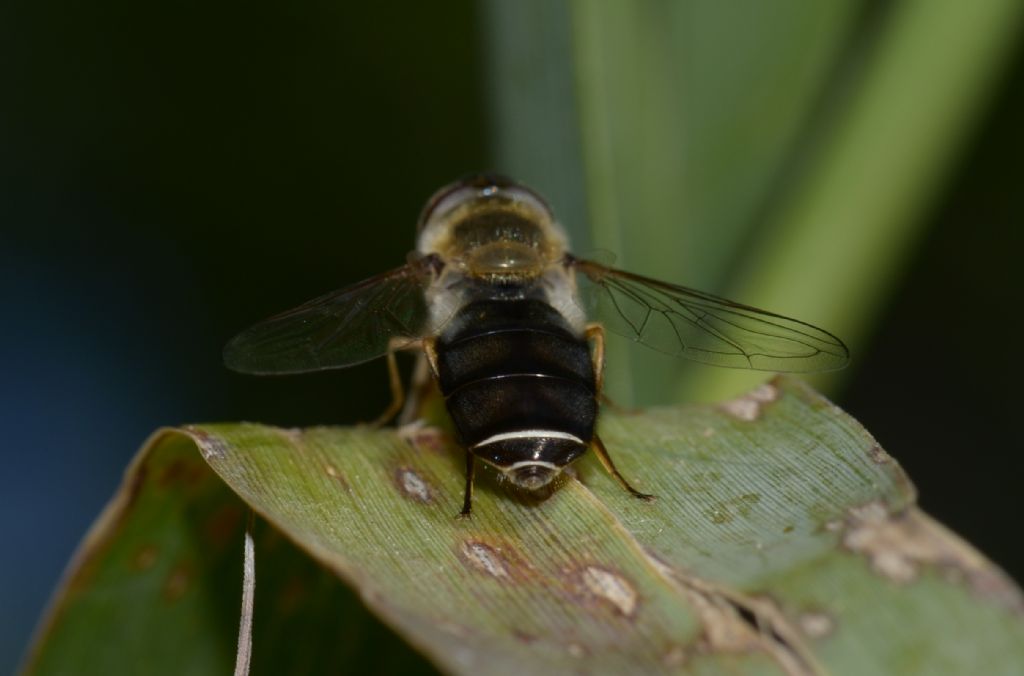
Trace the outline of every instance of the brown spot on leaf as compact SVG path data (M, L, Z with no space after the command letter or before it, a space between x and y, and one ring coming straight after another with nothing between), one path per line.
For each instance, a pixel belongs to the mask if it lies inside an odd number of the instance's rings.
M188 566L184 564L177 564L170 572L164 583L162 590L162 595L165 601L173 603L181 598L187 591L191 582L191 572Z
M873 444L868 450L868 454L873 463L880 464L885 464L891 462L891 457L877 444Z
M780 395L779 389L772 383L763 383L740 397L724 402L720 406L727 414L744 421L753 421L759 418L765 405L777 400Z
M408 499L425 504L432 503L434 492L431 486L422 476L412 469L407 467L399 467L395 473L395 481L401 493Z
M663 655L661 660L664 665L669 668L678 668L685 664L687 660L687 655L686 651L682 646L674 645L669 648Z
M426 425L422 420L400 426L397 431L399 437L414 449L432 452L442 452L446 445L446 436L440 428Z
M347 492L351 492L351 487L350 485L342 473L331 463L325 463L324 470L327 475L339 483L340 486Z
M204 459L208 461L221 458L225 456L231 451L231 447L227 442L220 438L216 437L197 427L191 426L184 427L194 438Z
M307 601L308 585L307 580L302 576L296 575L292 575L285 581L277 595L277 612L279 616L287 616L298 610Z
M906 547L899 541L903 536L902 529L895 520L890 521L886 506L880 502L872 502L850 510L846 531L843 536L843 545L849 550L866 556L875 572L897 583L906 583L915 579L918 572L918 561L930 555L922 546L923 543L912 543L911 547Z
M687 589L689 599L701 620L704 628L703 636L708 650L727 652L743 652L759 647L759 632L739 613L736 605L727 598L702 585L689 585Z
M761 496L755 493L748 493L718 503L705 511L706 515L711 522L715 524L721 524L730 522L734 519L736 514L740 516L745 517L749 515L755 505L760 502Z
M580 659L587 655L586 647L582 644L577 642L570 642L566 644L566 649L569 655L575 658Z
M750 391L726 402L721 405L722 410L734 418L750 422L756 420L761 417L761 413L765 406L772 403L779 395L778 387L771 383L763 383Z
M977 594L1020 615L1024 615L1024 598L1014 583L1000 570L971 547L915 507L891 514L883 502L874 501L849 509L841 540L844 547L850 551L865 557L874 572L897 584L907 584L915 581L924 567L933 567L954 583L964 583Z
M532 569L527 560L521 556L517 550L508 543L486 542L479 539L467 539L461 543L457 552L460 559L471 568L492 578L507 581L522 581L529 575Z
M157 479L158 484L163 488L167 488L174 485L187 484L194 484L200 481L207 470L197 459L192 462L183 458L179 458L162 468Z
M222 544L232 541L238 531L243 515L243 509L238 504L225 504L214 512L204 523L204 534L208 541L217 544Z
M501 579L506 579L511 577L508 563L498 550L485 543L473 540L462 542L460 549L461 558L473 568L494 578Z
M705 511L706 515L713 524L722 524L727 523L733 520L732 514L725 510L719 507L713 507Z
M520 642L525 644L529 644L533 643L537 640L537 636L534 635L519 629L514 629L512 632L513 637Z
M595 603L610 609L616 614L630 619L635 616L639 603L639 596L634 585L621 573L607 567L590 564L569 572L568 576L576 596L586 602Z
M153 566L157 560L159 551L155 545L149 544L139 548L132 560L131 564L133 569L140 572L147 570Z
M804 676L818 673L813 657L801 640L799 632L790 623L771 599L744 595L674 569L659 561L656 567L684 593L701 621L703 632L688 651L683 649L683 658L690 652L711 653L718 652L741 653L760 651L771 657L784 672L792 676Z

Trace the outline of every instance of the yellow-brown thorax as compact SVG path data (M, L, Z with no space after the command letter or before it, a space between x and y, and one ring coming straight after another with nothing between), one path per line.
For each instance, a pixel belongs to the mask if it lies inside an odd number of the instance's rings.
M422 255L436 254L449 266L468 276L493 281L509 278L528 279L539 277L555 263L561 261L566 251L567 244L564 232L554 220L546 204L536 195L527 189L511 183L505 184L491 180L442 190L428 204L420 220L417 252Z

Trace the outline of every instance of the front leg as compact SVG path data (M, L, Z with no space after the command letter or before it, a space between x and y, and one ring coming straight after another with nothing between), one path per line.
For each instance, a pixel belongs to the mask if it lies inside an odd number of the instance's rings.
M399 337L392 337L389 342L386 357L389 376L389 384L391 395L391 401L383 413L369 424L373 427L380 427L385 425L393 419L401 410L405 401L405 393L397 363L396 352L402 349L413 349L420 346L422 341Z

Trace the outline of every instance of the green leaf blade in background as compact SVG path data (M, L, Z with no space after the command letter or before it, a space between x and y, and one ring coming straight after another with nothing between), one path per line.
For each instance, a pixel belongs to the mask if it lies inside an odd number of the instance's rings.
M894 3L880 20L870 50L865 50L830 115L823 119L813 143L804 148L804 164L795 185L778 196L753 250L746 253L731 283L729 293L750 303L805 317L841 335L853 348L866 344L887 297L923 235L926 209L936 201L958 156L990 100L1024 26L1024 4L1012 0L975 3ZM756 378L736 371L700 371L678 391L683 400L715 400L749 388ZM845 374L836 372L811 378L811 382L827 391L835 389Z
M485 472L478 483L472 519L457 520L463 482L461 449L439 428L285 430L249 424L196 426L156 436L128 475L127 487L87 543L36 646L28 673L61 673L68 664L133 665L182 650L183 641L201 641L192 673L222 673L231 665L240 591L240 529L246 503L268 522L257 557L254 673L319 673L397 654L341 627L359 626L359 604L335 587L301 584L318 574L280 574L282 558L301 558L278 532L355 590L365 605L445 672L461 674L680 672L799 673L966 673L971 664L988 664L988 673L1011 673L1024 657L1021 594L994 566L915 510L913 489L899 468L857 423L797 381L779 379L721 406L692 406L604 416L601 430L621 470L640 488L660 495L653 504L626 496L590 457L545 501L515 495ZM124 635L114 627L146 610L149 618ZM166 530L172 542L157 546L161 520L180 524ZM189 556L168 556L176 532ZM168 589L177 594L178 605L166 604ZM116 645L101 638L118 634Z
M563 175L583 171L587 211L579 222L579 209L556 213L567 226L581 254L594 247L614 251L618 265L649 275L709 290L720 288L730 274L735 254L758 224L754 222L812 111L856 22L857 3L783 3L740 9L724 3L523 2L510 6L490 2L483 4L494 66L489 81L499 103L514 102L535 125L511 124L505 114L494 117L498 159L507 170L525 178L546 175L554 140L546 138L552 124L563 119L555 111L573 110L579 121L559 138L556 166ZM624 341L612 340L609 367L609 389L616 400L648 404L669 400L683 372L677 362L624 349ZM524 35L543 35L549 61L534 70L512 70L506 47ZM569 73L559 91L544 89L545 96L515 97L529 88L525 82L549 83L552 71ZM558 11L567 15L565 33L555 34L540 16ZM578 146L583 159L572 156Z
M496 156L505 170L528 179L558 174L558 192L582 185L586 193L555 200L573 206L560 215L584 254L593 246L616 252L620 267L711 292L823 326L848 342L856 360L923 231L926 213L996 88L1024 24L1024 5L1014 0L967 3L776 2L751 6L702 0L681 3L549 2L529 0L511 5L483 3L494 111L520 110L518 116L492 114ZM610 340L607 388L615 400L648 405L670 401L717 401L751 388L761 377L744 371L690 368L658 355L628 350L624 340ZM516 69L517 42L523 34L539 40L547 61ZM811 379L827 393L835 392L850 370ZM577 126L566 123L567 110L576 114ZM560 87L549 86L556 72ZM566 178L582 171L582 181ZM587 223L575 222L585 210Z

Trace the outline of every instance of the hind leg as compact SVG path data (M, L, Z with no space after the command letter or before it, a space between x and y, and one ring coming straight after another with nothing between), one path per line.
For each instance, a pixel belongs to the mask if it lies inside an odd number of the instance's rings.
M602 392L603 384L604 356L604 328L599 324L589 324L586 329L586 338L593 343L592 357L595 379L596 396L600 399L605 399ZM655 499L656 496L642 493L631 486L616 468L601 439L595 434L591 445L606 471L625 489L635 497L649 501Z
M647 501L656 500L656 496L643 493L632 487L616 468L609 454L600 437L595 435L592 443L592 447L606 470L622 487L635 497Z

